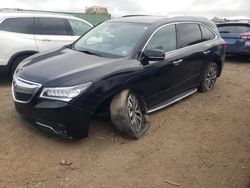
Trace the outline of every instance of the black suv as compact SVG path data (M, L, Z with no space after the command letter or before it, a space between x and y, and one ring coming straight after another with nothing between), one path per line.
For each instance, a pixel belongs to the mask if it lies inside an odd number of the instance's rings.
M197 91L205 92L210 90L214 87L216 80L220 75L223 67L225 50L224 43L219 34L216 25L212 22L205 18L187 17L179 17L169 18L149 16L130 16L106 21L93 28L73 44L48 52L35 55L23 61L17 69L14 75L12 87L12 92L15 103L16 110L35 127L41 130L68 138L82 138L88 136L89 122L93 116L99 116L110 115L112 122L122 135L135 139L140 138L147 130L149 126L147 114L163 108Z

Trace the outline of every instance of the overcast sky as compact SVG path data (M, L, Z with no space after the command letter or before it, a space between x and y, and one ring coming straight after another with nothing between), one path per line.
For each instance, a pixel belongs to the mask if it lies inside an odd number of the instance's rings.
M1 0L0 8L15 8L30 9L41 10L64 11L83 12L86 6L91 6L96 5L103 6L107 7L109 11L112 15L114 17L120 16L128 14L139 14L162 15L170 16L181 15L194 15L205 16L211 18L215 16L225 18L250 18L250 0Z

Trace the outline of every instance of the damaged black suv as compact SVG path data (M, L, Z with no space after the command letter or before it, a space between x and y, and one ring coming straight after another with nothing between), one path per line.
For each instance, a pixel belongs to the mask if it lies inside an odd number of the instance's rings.
M176 17L170 18L151 16L129 16L106 21L93 28L72 44L45 53L41 53L30 57L22 62L17 69L13 77L12 92L16 109L24 119L29 121L32 126L44 131L67 138L82 138L88 136L89 122L93 116L99 116L110 115L112 122L122 135L135 139L140 138L147 130L149 126L147 114L157 111L197 91L205 92L213 89L216 79L220 76L223 67L225 50L224 42L221 38L214 23L205 18L191 17Z

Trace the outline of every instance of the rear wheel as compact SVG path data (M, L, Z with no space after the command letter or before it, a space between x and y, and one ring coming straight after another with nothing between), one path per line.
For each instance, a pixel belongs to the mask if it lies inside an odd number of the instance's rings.
M15 71L18 65L25 59L31 55L25 54L24 55L20 55L14 58L11 64L10 72L10 76L12 79L14 72L15 74Z
M146 113L146 108L144 104L140 98L135 93L128 91L130 90L125 90L120 93L116 95L113 99L111 103L110 109L111 115L111 120L114 124L117 129L123 136L128 137L134 139L138 139L143 136L146 131L147 131L149 126L147 112Z
M202 76L202 80L200 85L198 89L202 92L206 92L213 89L215 85L217 79L218 73L218 67L216 63L213 63L209 64L207 68L203 74Z

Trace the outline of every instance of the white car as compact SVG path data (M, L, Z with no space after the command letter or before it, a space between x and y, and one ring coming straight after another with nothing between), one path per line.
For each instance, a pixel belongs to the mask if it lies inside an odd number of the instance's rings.
M33 55L33 54L69 44L76 40L83 34L93 27L91 24L84 20L68 15L63 15L51 13L44 12L24 11L0 11L0 71L12 75L14 71L20 62L29 56Z

